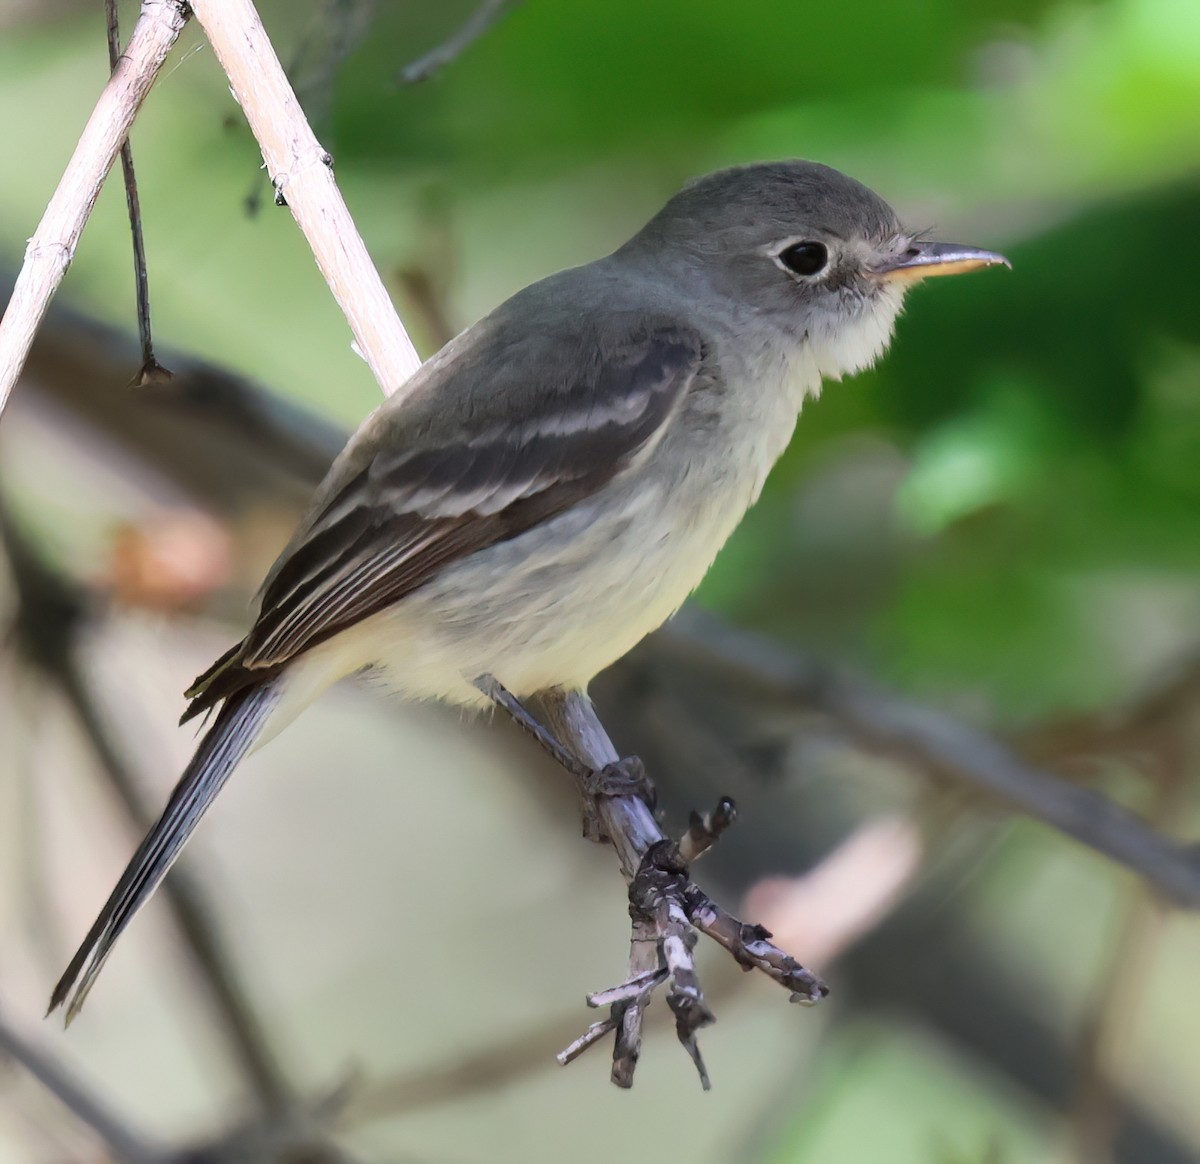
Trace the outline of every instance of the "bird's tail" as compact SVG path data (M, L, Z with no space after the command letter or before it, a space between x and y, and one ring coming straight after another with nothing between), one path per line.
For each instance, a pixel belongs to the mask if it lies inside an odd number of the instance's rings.
M229 696L205 734L194 755L174 789L164 811L142 841L53 992L47 1014L70 998L65 1017L68 1024L79 1010L120 934L159 885L209 806L256 739L282 694L282 683L276 678L244 689Z

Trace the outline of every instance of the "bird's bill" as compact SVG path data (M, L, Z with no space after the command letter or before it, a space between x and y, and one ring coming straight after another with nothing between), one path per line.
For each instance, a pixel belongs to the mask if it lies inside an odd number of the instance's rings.
M952 243L916 242L900 255L877 268L875 272L880 278L890 281L914 282L930 277L959 274L992 266L1012 267L1010 261L999 253Z

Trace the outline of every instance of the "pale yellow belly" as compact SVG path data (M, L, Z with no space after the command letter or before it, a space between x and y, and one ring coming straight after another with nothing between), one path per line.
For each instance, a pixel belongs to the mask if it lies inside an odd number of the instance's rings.
M388 686L411 698L436 698L471 706L486 703L470 680L489 673L519 696L556 686L580 688L664 622L686 600L759 492L770 468L788 441L796 419L796 399L781 392L763 392L763 412L741 416L741 427L697 441L687 426L679 426L635 469L546 526L486 549L447 567L442 574L397 604L308 653L302 682L313 688L366 666Z

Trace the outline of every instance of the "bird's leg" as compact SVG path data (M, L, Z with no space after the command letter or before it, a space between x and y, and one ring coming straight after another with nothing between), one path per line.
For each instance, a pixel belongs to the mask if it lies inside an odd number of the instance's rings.
M599 769L594 769L583 762L531 713L522 702L489 673L474 679L473 684L528 734L561 766L577 779L584 801L583 835L593 840L606 840L595 807L595 798L607 796L638 796L653 810L656 804L656 792L640 759L635 756L624 757Z
M490 699L541 746L558 764L580 780L586 780L592 776L592 770L560 743L556 736L540 723L519 699L490 674L484 674L473 680L473 685Z

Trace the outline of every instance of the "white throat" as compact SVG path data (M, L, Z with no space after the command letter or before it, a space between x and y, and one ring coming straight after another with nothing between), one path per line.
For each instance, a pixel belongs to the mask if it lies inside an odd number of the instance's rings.
M884 352L892 336L896 320L902 307L905 289L901 284L885 283L871 300L858 302L850 312L820 312L810 323L806 345L813 368L819 378L837 380L870 367Z

